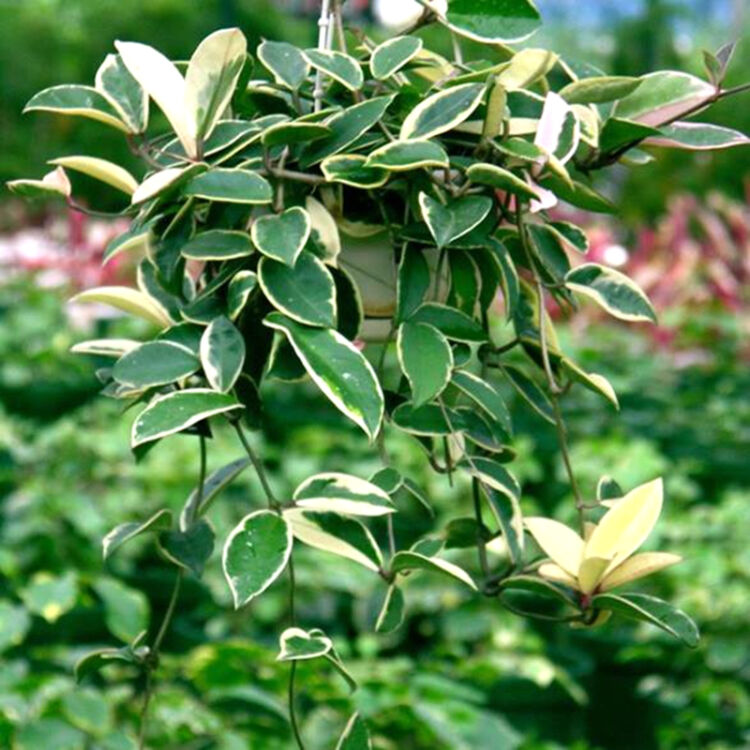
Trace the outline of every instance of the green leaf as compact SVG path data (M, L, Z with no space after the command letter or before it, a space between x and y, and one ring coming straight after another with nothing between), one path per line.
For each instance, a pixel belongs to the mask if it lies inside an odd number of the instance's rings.
M459 467L478 479L483 484L501 493L514 502L520 498L520 486L513 475L501 465L492 459L479 456L475 456L470 459L465 459L460 462Z
M446 168L450 165L448 155L438 143L425 139L416 139L405 141L393 141L372 152L367 159L367 167L379 167L394 172L406 171L421 168Z
M566 606L578 609L577 603L560 587L540 577L528 575L518 575L507 578L502 581L501 586L503 591L521 591L535 594L548 599L553 598Z
M602 375L595 373L589 373L567 358L563 358L561 362L572 381L578 382L591 391L600 395L607 399L615 408L619 410L619 403L617 395L613 387L607 378Z
M293 267L299 255L308 241L311 231L311 218L305 209L296 206L290 208L278 215L272 214L260 217L253 223L251 232L253 242L260 252L268 257Z
M145 132L149 117L149 100L148 95L128 70L119 55L113 54L108 54L97 71L95 79L95 87L109 102L130 131L136 134Z
M337 473L322 473L310 477L296 488L293 498L297 507L316 511L331 512L356 516L380 516L395 512L389 496L377 486L368 481L347 474Z
M104 617L107 627L114 636L127 643L132 642L144 631L148 629L149 619L149 608L147 599L140 591L126 586L116 579L108 578L100 578L93 583L93 588L104 604Z
M475 183L489 186L493 188L503 190L528 199L538 199L539 197L536 191L529 185L510 171L491 164L474 164L467 170L466 175L469 180Z
M102 551L103 559L106 560L118 549L129 541L148 532L155 532L171 527L172 515L171 510L161 509L146 520L141 522L129 522L118 525L102 538Z
M400 323L408 319L421 304L430 287L430 272L428 264L422 251L407 245L404 249L399 263L397 281L397 310L395 322Z
M667 602L652 596L641 594L601 594L593 598L592 605L597 608L606 611L610 611L628 618L646 622L652 624L668 633L692 648L697 647L700 637L698 628L692 619L685 613Z
M231 320L235 320L239 316L246 304L250 295L258 285L257 276L253 271L239 271L232 279L229 284L227 292L227 304L228 316Z
M45 89L33 96L23 109L24 113L30 111L44 111L73 116L82 116L102 122L124 132L129 132L129 128L120 118L117 112L108 99L93 87L78 85L62 85Z
M388 588L375 625L375 632L387 634L394 631L402 624L404 617L405 603L403 594L400 588L396 584L391 584Z
M330 128L319 123L303 122L283 122L266 129L263 133L261 140L264 147L269 148L282 145L288 146L307 143L323 138L331 134Z
M424 323L434 327L450 340L470 343L487 341L487 335L481 325L463 312L454 308L438 303L429 302L419 306L413 314L408 318L411 323Z
M107 245L104 253L103 264L120 253L132 251L141 251L141 254L147 256L151 254L151 242L153 238L153 224L150 222L144 225L133 223L129 229L112 240Z
M190 493L181 512L179 521L180 529L184 531L188 528L194 517L199 517L205 514L218 495L246 468L250 465L249 459L244 457L235 460L221 467L210 474L206 479L201 489L197 487Z
M713 100L717 94L714 86L690 74L676 71L659 71L642 76L639 88L617 103L614 114L619 118L631 120L655 127L676 119Z
M400 326L397 341L398 358L402 370L410 383L413 403L417 406L430 401L441 393L449 381L453 363L452 352L447 340L439 330L430 325L423 323L405 322Z
M105 183L126 194L132 196L139 184L128 171L118 165L107 160L86 156L68 156L50 160L50 164L79 172Z
M213 530L207 521L201 519L184 530L170 530L161 533L158 538L160 550L172 562L200 578L209 559L214 549L215 535Z
M684 122L676 122L660 128L660 135L651 136L645 140L644 145L666 147L700 151L722 149L750 144L750 138L740 131L708 123Z
M95 736L102 737L112 733L112 710L109 703L100 692L89 688L81 688L64 694L61 701L63 712L72 725Z
M22 643L31 626L31 619L24 607L11 604L10 601L0 600L0 655L7 649L15 647Z
M330 329L307 328L278 313L272 313L266 317L265 324L284 333L312 379L337 408L362 428L371 439L377 434L383 418L384 402L382 390L372 367L365 357L342 335Z
M599 147L602 152L611 153L625 146L642 140L652 135L658 136L660 131L656 128L640 123L614 117L610 117L604 124L601 130L599 138Z
M412 434L429 437L438 436L446 436L462 429L465 425L461 415L448 409L443 410L438 404L426 404L416 407L409 402L400 404L393 412L392 417L393 423L400 428Z
M232 396L207 389L195 388L170 393L155 397L151 402L138 416L133 424L131 442L133 448L184 430L193 425L210 417L244 408Z
M309 66L301 50L287 42L265 41L257 47L257 55L261 62L273 75L276 83L294 91L300 87L307 77L309 70Z
M222 563L223 570L233 596L235 609L242 607L266 590L279 576L286 566L292 551L292 536L290 526L284 518L276 513L268 510L260 510L247 515L230 533L223 548Z
M559 236L564 242L568 246L581 253L587 253L589 249L589 242L586 233L579 227L571 223L564 221L555 221L546 225Z
M302 509L288 509L282 513L291 526L294 537L304 544L354 561L373 571L378 571L382 565L382 554L368 529L355 519L328 512L319 512Z
M628 321L645 321L656 322L656 315L650 302L638 285L624 274L611 268L592 263L587 263L573 269L565 276L565 283L567 287L592 299L613 316Z
M431 197L426 193L420 192L418 198L423 218L429 229L438 248L440 249L468 233L485 219L492 207L492 200L485 196L467 196L453 200L446 206Z
M620 76L595 76L577 80L565 86L559 93L569 104L595 104L611 102L625 97L635 91L641 84L641 79L636 77Z
M448 6L446 19L451 28L463 35L475 40L493 43L505 43L522 41L532 35L541 25L541 17L532 0L451 0Z
M372 747L368 731L364 722L358 712L353 714L346 726L344 731L336 746L335 750L371 750Z
M504 364L502 371L508 378L517 391L532 408L541 416L546 420L553 424L555 423L554 410L551 402L542 389L522 371L515 367Z
M54 718L43 718L28 721L19 728L14 739L14 750L80 750L85 747L87 739L83 733L60 719Z
M332 275L321 261L309 251L301 252L293 267L267 257L263 258L258 267L258 280L265 295L278 310L296 321L304 324L326 328L336 327L337 316L335 286Z
M244 34L237 28L217 30L202 40L190 59L185 79L185 105L188 117L192 120L196 139L202 141L210 136L216 124L230 102L246 59L247 43Z
M198 370L200 366L198 358L189 350L183 346L167 341L152 341L138 346L125 354L115 363L112 372L114 379L120 383L139 390L167 384L184 379Z
M478 376L463 370L457 370L453 373L451 382L454 386L464 393L484 411L501 425L506 432L511 433L512 429L510 414L502 397L492 385Z
M329 182L337 182L359 188L366 189L379 187L386 183L389 177L389 172L385 169L367 166L367 157L355 154L329 156L321 162L321 170Z
M542 181L542 186L554 192L559 199L579 208L593 212L613 214L617 213L618 209L611 201L587 185L574 180L571 185L564 180L556 176L548 175Z
M412 36L398 36L387 40L379 45L373 50L370 60L370 69L373 76L376 80L384 80L397 72L422 50L423 44L422 39Z
M303 52L304 57L310 65L326 74L343 85L347 89L354 91L360 90L364 82L364 76L360 65L353 57L341 52L328 50L308 49Z
M333 642L323 632L317 629L306 631L296 627L290 627L283 631L280 637L280 649L276 661L290 661L314 659L328 654L333 648Z
M5 184L10 191L22 197L31 199L38 198L60 197L69 198L72 190L69 180L65 171L61 166L45 174L41 180L31 179L21 179L9 181Z
M198 234L181 247L180 251L183 257L194 260L215 261L220 261L249 256L255 251L249 236L246 232L232 230L212 229Z
M246 204L263 204L270 203L273 195L271 186L263 177L252 171L241 169L218 168L214 167L190 180L184 190L184 194L212 201Z
M20 593L21 597L29 612L39 615L49 623L54 623L64 614L74 608L78 595L78 586L75 573L71 570L60 576L55 576L45 572L39 572L34 575L30 582Z
M305 169L329 156L339 153L357 140L382 118L394 98L393 94L368 99L334 114L324 124L331 130L331 134L325 138L321 139L304 151L300 159L300 165Z
M202 335L200 346L200 358L206 378L213 389L222 393L228 393L233 387L242 370L245 359L245 344L243 336L228 318L224 316L219 316L213 320Z
M470 576L461 567L442 559L428 556L412 551L404 551L396 553L391 562L391 573L403 573L412 570L426 570L446 574L460 581L471 588L477 590L476 585Z
M523 517L518 497L508 492L501 492L485 482L483 490L488 500L491 511L497 522L507 546L510 558L517 567L523 563L524 543Z
M400 140L417 139L426 139L448 131L468 119L481 102L485 92L485 85L469 83L456 86L429 96L412 110L403 122L400 133Z
M371 477L369 481L381 489L389 495L393 495L403 486L404 480L403 476L396 470L390 467L385 467L375 472Z
M150 174L143 180L130 199L133 206L158 197L164 198L169 194L175 193L180 186L186 183L194 176L204 173L207 165L201 163L182 167L167 168Z
M610 500L622 498L626 494L617 481L611 477L606 475L601 477L597 485L597 500L601 502L606 500Z
M98 672L112 662L122 662L133 665L139 663L139 659L130 646L126 646L121 648L108 648L95 650L86 654L77 661L74 668L75 679L78 684L89 676ZM146 635L143 631L140 635Z

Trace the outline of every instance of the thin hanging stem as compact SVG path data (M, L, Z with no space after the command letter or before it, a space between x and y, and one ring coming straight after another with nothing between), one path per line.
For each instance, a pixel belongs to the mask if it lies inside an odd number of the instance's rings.
M343 23L342 0L333 0L332 15L333 16L334 28L337 37L337 41L340 51L347 53L347 47Z
M234 426L240 441L244 448L255 470L268 501L269 507L278 511L280 508L280 504L274 494L269 482L262 462L250 444L240 423L235 421Z

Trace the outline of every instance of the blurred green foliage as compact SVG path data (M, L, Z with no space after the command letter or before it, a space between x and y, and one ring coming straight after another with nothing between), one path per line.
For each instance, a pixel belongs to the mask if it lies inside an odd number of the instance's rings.
M406 586L407 621L394 635L374 636L373 624L384 590L364 570L323 553L299 547L299 615L330 634L361 687L355 694L316 664L300 666L301 706L311 749L330 750L353 704L368 718L378 750L412 747L416 750L593 749L728 750L746 745L750 713L750 645L747 641L750 553L746 544L750 373L737 356L739 339L730 328L716 341L715 319L692 316L692 345L710 346L712 359L678 369L672 356L623 328L566 329L564 345L575 349L582 364L611 378L621 396L624 411L617 415L588 393L572 391L568 410L576 470L587 493L602 473L610 473L627 488L662 473L668 478L665 518L650 546L680 551L686 562L643 583L643 590L666 597L698 617L704 637L698 650L687 651L656 631L619 621L590 632L523 620L473 599L441 577L416 573ZM102 564L99 539L115 524L145 517L162 505L178 509L195 483L196 439L180 437L135 465L127 447L127 425L116 403L99 398L40 429L36 421L11 414L4 398L0 436L0 746L23 750L134 749L133 728L141 684L130 666L114 664L76 688L71 670L78 657L96 647L121 645L158 620L167 603L171 575L148 538L136 541ZM202 582L189 578L173 629L168 636L153 709L153 747L286 750L290 745L284 705L285 671L275 666L276 636L285 616L287 591L283 582L252 606L234 613L215 551ZM312 471L345 470L365 477L376 467L367 445L311 387L271 390L264 437L255 436L281 497ZM564 520L573 510L550 429L531 415L519 425L519 470L526 511L545 510ZM468 514L471 501L467 486L453 486L427 469L421 449L407 437L389 436L389 449L406 473L424 485L443 522ZM247 471L220 497L209 515L221 539L248 510L263 505L261 488ZM15 291L14 304L66 342L75 336L62 323L58 295ZM403 500L395 533L405 542L434 523L419 506ZM211 468L240 455L228 432L219 431L210 445ZM86 366L73 371L63 347L48 350L45 371L90 378ZM23 350L28 331L22 325L4 326L3 351ZM457 549L456 559L470 567L475 562Z

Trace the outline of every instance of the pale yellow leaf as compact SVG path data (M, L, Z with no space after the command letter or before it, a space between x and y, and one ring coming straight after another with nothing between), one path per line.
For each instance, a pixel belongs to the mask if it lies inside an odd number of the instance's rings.
M583 558L584 542L578 534L567 526L555 520L539 517L531 517L524 520L526 527L544 552L559 566L572 576L577 576Z
M627 559L605 576L600 585L600 590L606 591L646 576L679 562L683 559L678 555L661 552L647 552L635 555Z

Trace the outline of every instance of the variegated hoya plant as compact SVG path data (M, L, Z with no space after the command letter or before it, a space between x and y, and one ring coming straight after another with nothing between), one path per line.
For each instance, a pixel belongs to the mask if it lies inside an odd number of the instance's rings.
M61 194L76 208L67 174L78 171L127 196L131 228L108 246L105 262L121 252L138 256L138 288L110 287L85 290L77 300L107 304L151 323L150 340L92 340L77 345L75 351L111 357L113 365L101 373L107 395L137 406L131 445L138 458L176 433L195 435L197 486L176 518L169 509L117 526L103 540L105 559L136 536L151 534L176 573L172 600L157 634L123 648L93 652L77 665L80 679L116 658L134 663L146 677L140 741L145 747L152 674L186 575L200 576L216 542L208 517L217 495L249 465L258 473L267 508L252 510L221 543L224 572L237 609L246 606L286 572L292 591L288 629L281 633L278 659L290 668L289 714L295 742L305 748L295 713L295 666L300 659L324 659L356 688L328 635L295 619L293 551L296 542L357 562L382 580L383 606L374 628L385 633L402 623L405 577L420 570L457 579L468 590L521 615L591 627L614 614L652 623L694 647L699 635L688 615L651 596L611 591L680 560L670 552L634 553L655 525L663 503L660 479L625 493L607 477L594 489L579 487L570 460L561 401L571 387L588 388L617 409L617 395L605 377L585 371L562 351L546 306L549 299L565 312L592 301L623 321L654 321L654 312L643 291L617 270L584 261L588 243L582 229L549 213L559 202L594 212L614 213L617 207L591 185L594 172L613 164L636 166L654 157L640 145L700 150L745 145L745 135L688 118L736 90L722 87L732 47L705 56L708 81L681 72L661 71L638 77L612 77L523 42L540 26L532 0L421 0L425 11L409 32L378 44L360 30L343 28L340 0L322 0L319 47L303 50L284 42L264 41L252 55L239 28L216 31L199 45L187 65L173 63L154 48L134 42L117 42L97 73L94 86L62 84L33 96L26 110L87 117L120 131L144 166L137 176L101 156L64 156L42 180L16 180L9 187L22 195ZM263 383L274 378L292 388L307 376L382 457L382 469L369 478L327 472L311 476L290 496L275 495L249 430L262 430ZM552 519L523 517L520 486L513 475L513 426L502 392L507 386L556 431L581 525L577 532ZM385 440L390 431L403 431L418 440L435 472L469 477L475 512L404 550L393 532L392 518L405 491L430 508L430 500L400 469ZM232 428L247 455L206 476L206 456L212 429ZM452 60L425 48L417 30L438 23L452 41ZM352 750L370 747L365 723L354 713L337 747ZM460 567L441 552L447 547L475 548L476 563ZM463 60L463 39L484 43L482 59ZM152 103L165 115L169 129L149 125ZM534 605L543 598L557 604L553 614Z

